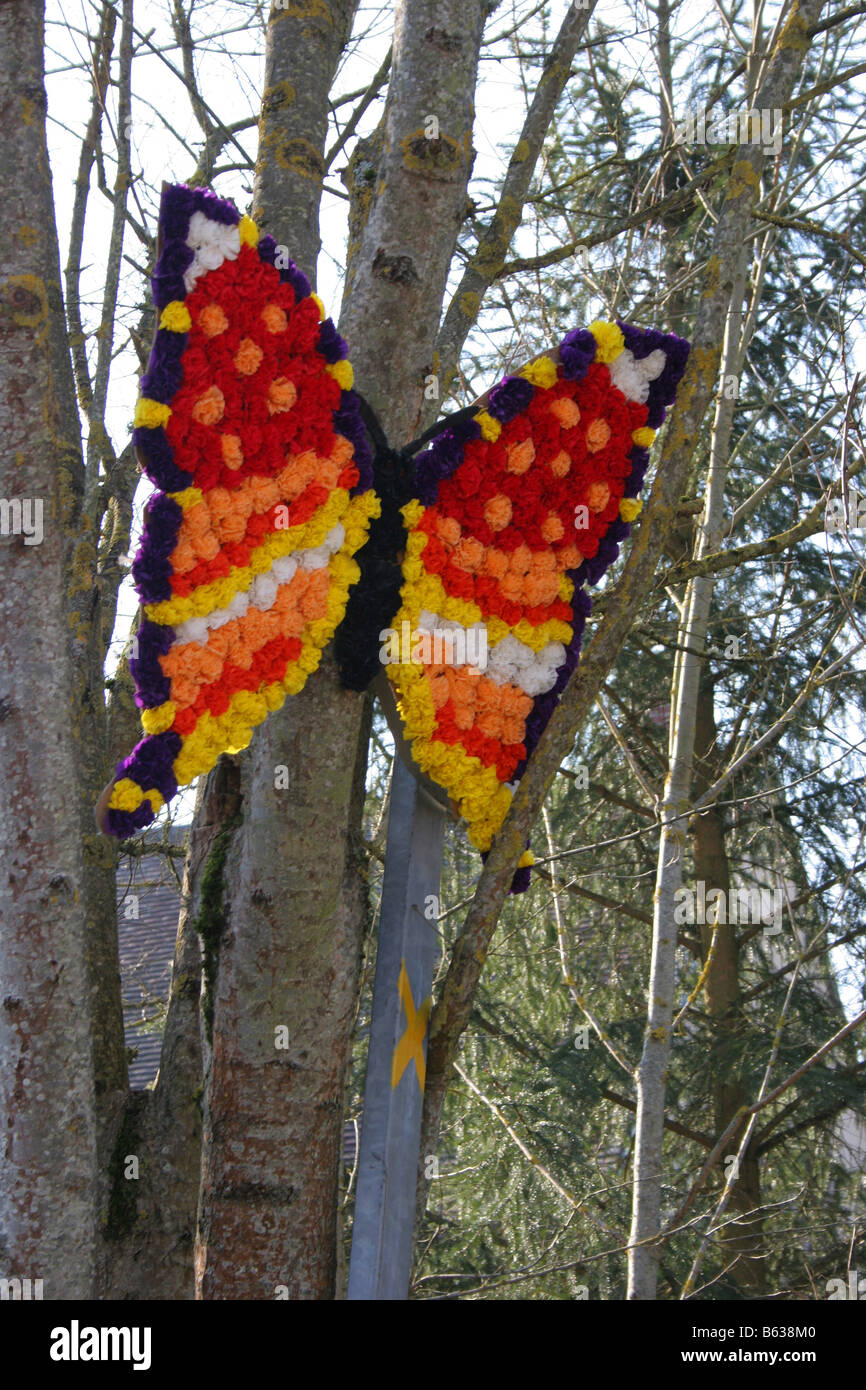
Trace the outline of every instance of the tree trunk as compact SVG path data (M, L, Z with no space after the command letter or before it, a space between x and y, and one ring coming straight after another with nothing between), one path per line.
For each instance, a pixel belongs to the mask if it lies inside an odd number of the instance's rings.
M328 1299L336 1294L338 1231L337 1193L346 1077L366 915L365 866L357 841L363 802L369 705L363 696L341 689L329 655L305 689L264 726L241 763L242 817L225 847L218 967L213 985L213 1050L205 1096L205 1133L196 1287L201 1297ZM432 370L432 346L471 169L472 100L483 21L481 5L412 0L398 6L380 182L366 225L340 330L347 336L359 390L375 402L397 443L410 434L420 414L425 376ZM265 94L256 208L270 230L311 273L318 244L319 173L306 157L296 166L285 152L321 128L339 48L330 23L320 34L319 60L304 75L317 84L315 101ZM281 16L270 25L268 72L297 71L295 19ZM282 204L289 194L271 159L287 159L306 200L302 211ZM440 121L441 141L424 140L424 118L433 111ZM290 790L274 790L274 767L288 767ZM275 1028L288 1028L288 1048L275 1048ZM302 21L308 50L317 19ZM316 101L322 117L317 128L309 120ZM298 129L290 132L291 113L298 109Z
M46 1298L86 1298L93 1294L96 1234L96 1135L82 851L78 818L75 753L68 729L75 726L65 595L69 584L67 534L81 462L70 364L66 347L51 177L46 148L42 5L12 0L0 8L0 96L4 133L0 178L4 269L0 283L0 490L4 503L0 600L0 769L7 810L0 821L2 947L0 953L0 1071L5 1139L0 1160L0 1261L5 1277L43 1279ZM30 545L16 521L13 503L29 507L29 530L42 508L44 541Z
M676 894L682 883L686 817L691 800L698 693L714 581L712 576L698 576L689 583L678 634L671 717L670 762L660 812L662 820L654 902L654 919L647 1027L637 1080L638 1105L636 1127L629 1298L655 1298L658 1253L650 1243L659 1230L666 1080L676 975ZM695 552L699 559L716 549L720 541L733 403L724 399L718 405L713 430L704 509ZM731 288L722 373L733 371L739 351L739 333L749 251L743 244L737 250Z
M637 1080L637 1107L628 1298L642 1300L656 1298L659 1251L655 1241L660 1229L665 1095L676 972L677 933L674 912L676 891L681 885L686 823L690 801L697 700L713 586L713 576L696 576L688 586L678 637L678 659L672 703L669 771L660 810L662 822L654 903L653 947L648 992L648 1016ZM695 336L712 313L725 309L725 343L722 358L722 373L737 372L742 311L750 246L746 241L765 157L759 145L739 146L714 236L714 253L709 264L710 284L704 293ZM801 6L794 6L769 58L765 78L752 103L758 109L784 109L809 47L808 28L821 12L820 0L808 0ZM722 532L724 490L733 402L723 396L718 402L712 440L704 513L698 537L697 555L700 559L718 546Z
M719 1138L739 1109L750 1101L740 1081L731 1075L738 1061L740 1026L739 944L735 927L727 921L701 925L702 957L704 964L712 951L704 987L707 1012L713 1023L711 1064L713 1073L712 1097L714 1132ZM730 1276L748 1297L760 1297L764 1283L760 1217L754 1214L760 1206L760 1168L754 1149L750 1146L741 1158L737 1174L731 1185L730 1206L744 1218L726 1227L719 1239L725 1268L731 1265ZM707 897L712 889L720 889L729 904L730 878L723 817L717 806L692 819L691 832L695 882L704 882ZM713 684L705 678L699 687L696 717L694 794L699 797L715 779L716 732ZM737 1154L743 1129L732 1136L728 1158Z
M127 1097L128 1077L122 1011L116 908L117 843L97 830L93 808L113 769L107 735L104 664L115 621L121 569L101 572L99 549L101 519L109 508L119 522L118 546L127 549L137 471L128 449L111 470L110 503L101 500L107 489L99 480L99 463L112 457L104 419L113 348L118 283L122 261L124 220L128 185L128 141L123 135L129 118L132 45L132 3L124 0L120 48L119 152L111 235L109 240L97 362L91 379L82 335L79 361L82 411L88 420L87 458L77 470L70 498L68 566L66 593L73 665L73 737L78 769L78 810L84 865L83 885L88 928L88 959L93 1027L93 1060L97 1110L100 1172L105 1176L117 1118ZM117 16L106 9L94 47L94 107L79 162L73 219L83 222L101 128L101 104L109 78ZM73 307L71 322L77 321L81 271L80 245L74 234L66 274L67 300ZM72 396L64 404L64 416L77 431L79 416Z
M328 1037L344 1034L351 1011L341 990L329 991L329 982L352 975L364 919L363 889L349 827L359 826L363 795L352 794L365 714L363 697L340 690L332 664L324 660L315 681L268 720L237 764L238 810L228 818L214 802L222 798L216 771L208 780L197 817L221 828L211 855L189 870L192 891L205 899L199 926L217 935L219 976L205 981L205 1008L214 1028L203 1101L204 1131L195 1288L199 1297L273 1298L279 1285L291 1286L293 1297L323 1297L334 1275L310 1234L319 1218L324 1223L323 1247L334 1250L342 1079L328 1054ZM318 216L330 87L356 11L354 0L271 11L253 212L262 229L270 231L314 282L319 243ZM276 766L289 768L290 789L274 790ZM274 1027L289 1028L289 1048L276 1049ZM210 920L216 902L220 921Z

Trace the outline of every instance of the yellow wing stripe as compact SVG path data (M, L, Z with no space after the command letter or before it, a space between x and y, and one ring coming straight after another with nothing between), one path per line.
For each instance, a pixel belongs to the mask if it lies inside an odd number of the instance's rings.
M337 522L342 522L346 531L346 541L338 554L352 554L365 543L370 517L379 516L381 505L377 497L367 492L353 499L345 489L336 489L325 504L305 523L269 534L253 552L249 566L235 569L226 577L201 585L188 596L180 596L145 606L144 613L153 621L163 625L176 626L192 617L204 617L215 609L228 606L236 594L248 590L257 574L268 572L275 560L296 550L318 547Z

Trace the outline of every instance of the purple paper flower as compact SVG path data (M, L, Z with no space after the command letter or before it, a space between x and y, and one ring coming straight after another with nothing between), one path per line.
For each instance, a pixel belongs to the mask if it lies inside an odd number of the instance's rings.
M663 371L649 386L647 426L656 430L664 421L667 408L674 399L677 387L683 375L690 348L688 342L674 334L666 334L654 329L646 330L618 321L624 340L625 348L631 352L636 361L642 360L658 349L665 353L666 361Z
M374 485L372 456L356 392L343 390L341 394L340 405L333 418L335 431L345 437L353 445L354 461L359 471L359 480L352 490L352 496L365 491Z
M172 730L161 734L148 736L139 742L128 757L118 763L115 772L115 779L129 778L145 791L156 790L167 803L177 792L177 782L171 767L181 748L181 736ZM134 812L111 809L106 814L106 824L109 833L119 836L128 836L150 824L154 819L156 814L150 801L146 798Z
M417 498L425 505L430 505L435 501L439 485L444 479L451 476L463 460L465 445L470 439L480 438L482 428L474 418L450 427L445 427L428 448L415 457L415 475Z
M145 790L156 789L167 801L177 793L177 782L173 772L173 765L182 745L181 735L172 730L160 734L147 736L138 743L129 756L116 766L116 778L128 777Z
M166 187L163 191L160 208L160 227L165 242L185 242L188 235L190 219L195 211L199 211L212 220L225 225L236 225L241 218L232 201L220 197L211 190L179 184Z
M636 446L631 450L632 471L626 482L624 496L635 499L642 487L649 463L649 450L642 446Z
M183 378L182 355L188 343L188 335L161 330L156 335L147 370L140 380L140 391L144 397L168 404L180 388Z
M562 341L558 350L564 377L570 380L579 380L583 378L594 360L597 345L594 337L587 329L577 329L569 332Z
M133 433L133 443L143 467L148 476L159 489L166 492L181 491L192 484L193 475L179 468L175 462L173 451L163 428L153 428L137 427Z
M163 601L172 597L170 556L175 547L183 514L182 509L174 500L159 492L147 504L143 539L132 566L132 573L141 602L147 604Z
M531 867L525 865L515 871L509 891L510 895L518 895L528 890L531 882Z
M317 349L329 364L333 364L340 360L345 359L348 355L348 348L346 342L339 334L332 320L328 318L321 321Z
M130 659L130 670L136 685L136 703L143 709L155 708L170 698L170 678L165 675L159 662L159 656L168 653L174 640L175 633L172 627L154 623L148 619L143 619L136 640L138 656Z
M280 264L277 268L282 282L291 284L297 301L306 298L311 292L311 285L306 276L301 272L293 261L289 260L287 267ZM259 240L258 248L261 259L271 265L275 265L278 249L278 245L271 235L267 234Z
M535 389L531 382L519 376L507 377L490 392L487 410L491 416L502 423L506 423L527 409L533 397Z
M132 836L138 831L147 827L155 818L155 813L149 800L145 799L135 812L109 809L106 814L105 821L107 832L119 838L128 838Z
M169 241L157 261L151 281L154 304L157 310L161 310L171 301L184 299L187 294L183 276L194 260L194 253L191 247L180 241Z

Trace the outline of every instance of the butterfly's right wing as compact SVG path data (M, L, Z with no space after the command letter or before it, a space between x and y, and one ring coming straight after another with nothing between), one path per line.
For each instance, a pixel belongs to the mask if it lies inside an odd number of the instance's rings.
M519 778L578 660L582 631L591 605L582 585L596 583L614 559L642 504L636 500L648 466L649 448L684 371L689 344L677 337L621 324L597 323L567 335L556 353L537 359L489 393L474 417L442 432L416 461L415 498L402 508L406 531L400 606L390 623L389 648L382 651L416 764L457 803L475 847L486 853L503 821ZM528 871L514 886L526 887Z

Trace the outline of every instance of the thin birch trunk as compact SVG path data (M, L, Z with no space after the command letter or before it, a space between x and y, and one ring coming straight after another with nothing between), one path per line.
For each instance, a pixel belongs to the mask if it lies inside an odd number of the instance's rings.
M670 767L660 812L662 822L657 873L647 1029L637 1076L637 1112L632 1219L629 1259L629 1299L654 1299L656 1292L659 1253L653 1243L659 1232L666 1072L670 1049L670 1034L676 973L675 893L682 880L682 859L689 806L697 699L704 641L712 594L712 576L698 574L690 584L678 641L681 653L671 717ZM740 145L715 234L716 253L709 264L715 277L726 267L728 308L722 361L736 364L749 252L746 243L765 158L760 145ZM753 104L759 110L785 109L809 48L809 26L815 23L823 7L819 0L794 1L779 29ZM717 407L704 513L698 539L698 559L703 559L720 540L728 441L733 403L722 395ZM709 292L718 293L718 282Z
M638 1071L633 1200L629 1263L629 1299L655 1298L658 1257L650 1242L659 1231L666 1081L676 982L677 933L674 913L677 891L681 886L689 816L699 686L715 577L698 575L689 582L678 632L678 661L672 695L668 774L659 810L661 825L654 904L653 935L646 1034ZM696 540L697 560L718 549L723 532L725 484L735 402L722 394L718 400L712 432L704 511ZM740 339L749 250L744 243L734 272L721 366L723 380L729 373L737 373L742 357Z
M704 994L708 1016L713 1020L712 1057L712 1102L714 1133L718 1138L748 1099L736 1071L739 1025L738 1007L740 1002L739 943L737 928L728 921L701 924L702 961L706 969ZM763 1289L765 1261L761 1253L761 1220L756 1213L760 1205L760 1167L753 1145L746 1149L731 1181L730 1206L744 1218L729 1224L719 1239L725 1254L723 1263L746 1296L758 1297ZM706 895L718 888L729 903L730 877L723 814L715 804L693 819L690 827L695 883L704 882ZM716 730L713 683L705 678L700 682L696 715L693 793L699 796L713 780L709 769L715 766ZM725 1158L736 1154L741 1136L737 1133Z

